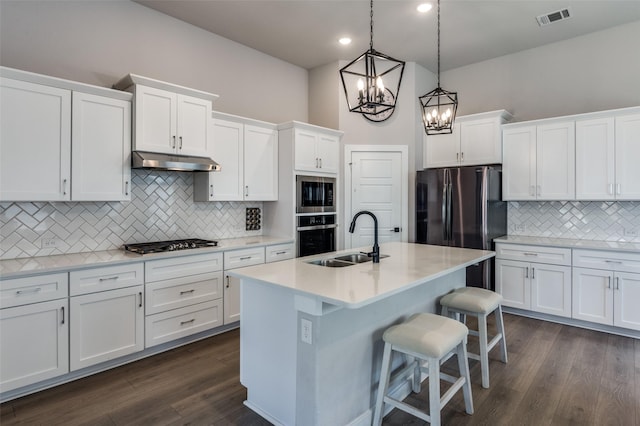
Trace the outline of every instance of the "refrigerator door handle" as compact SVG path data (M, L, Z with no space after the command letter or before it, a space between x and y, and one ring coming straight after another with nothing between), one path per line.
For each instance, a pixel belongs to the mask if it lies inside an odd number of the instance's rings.
M484 167L482 170L482 186L481 201L482 235L482 242L483 248L489 247L488 236L489 233L488 228L488 189L489 183L488 168Z
M443 173L442 209L443 231L443 242L447 242L448 240L448 189L447 191L448 185L447 174L448 170L446 168Z

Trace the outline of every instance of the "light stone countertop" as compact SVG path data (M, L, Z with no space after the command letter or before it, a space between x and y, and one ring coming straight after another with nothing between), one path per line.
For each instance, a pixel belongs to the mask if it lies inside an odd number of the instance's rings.
M230 275L259 281L283 288L289 289L303 296L311 296L332 305L355 309L377 301L495 256L495 252L451 247L406 243L385 243L380 245L381 254L390 256L381 259L379 264L368 262L345 267L335 268L309 264L310 260L331 258L342 254L363 251L369 251L371 247L365 247L265 264L236 269L229 271Z
M67 271L100 266L107 266L132 262L139 262L165 258L169 258L213 252L220 252L245 248L293 242L294 239L265 236L254 236L238 238L218 240L218 247L211 247L141 255L120 250L111 250L68 254L0 260L0 277L5 279L38 274Z
M508 235L494 239L494 243L506 243L519 244L536 245L553 247L597 250L620 251L640 253L640 243L593 240L544 237Z

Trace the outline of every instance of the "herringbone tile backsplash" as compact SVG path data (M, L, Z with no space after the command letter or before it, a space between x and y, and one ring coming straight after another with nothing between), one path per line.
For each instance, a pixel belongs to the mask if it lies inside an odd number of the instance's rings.
M116 249L127 243L187 238L219 239L261 235L263 231L245 231L245 207L262 207L262 203L228 202L193 202L193 173L132 170L132 198L130 202L38 202L0 203L0 259L4 259ZM55 239L55 248L43 248L43 241Z
M547 237L613 241L622 242L640 242L640 202L589 202L567 201L554 201L552 202L509 202L508 207L508 233L512 235L523 235Z

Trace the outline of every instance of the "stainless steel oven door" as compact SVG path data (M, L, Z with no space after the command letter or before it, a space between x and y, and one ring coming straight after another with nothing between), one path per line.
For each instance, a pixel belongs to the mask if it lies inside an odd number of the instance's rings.
M336 225L319 225L321 226L298 227L297 250L298 257L301 257L335 251L335 237Z
M296 178L296 213L311 213L336 212L336 178L297 175Z

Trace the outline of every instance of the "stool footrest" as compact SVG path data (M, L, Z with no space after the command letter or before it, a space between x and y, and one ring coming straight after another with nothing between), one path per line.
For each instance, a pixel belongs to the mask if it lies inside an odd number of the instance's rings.
M452 381L453 385L444 393L440 400L441 407L444 407L450 400L454 396L456 392L462 388L466 382L466 377L460 377L456 379L458 380ZM442 372L441 375L442 377Z
M394 406L394 407L411 414L427 422L431 423L431 416L424 412L419 410L412 406L408 404L385 395L384 399L384 403Z

